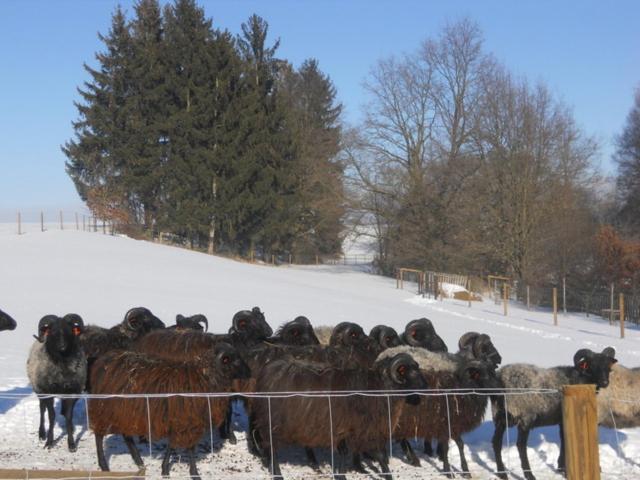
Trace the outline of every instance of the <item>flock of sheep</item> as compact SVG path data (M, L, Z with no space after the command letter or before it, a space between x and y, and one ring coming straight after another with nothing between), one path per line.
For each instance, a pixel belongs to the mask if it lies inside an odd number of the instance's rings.
M219 429L221 438L236 443L231 423L231 404L234 399L244 402L249 418L248 449L262 460L274 477L282 478L277 454L284 445L303 446L312 467L319 469L314 448L331 449L335 458L334 477L343 479L348 470L364 471L363 460L378 462L383 476L390 479L388 451L390 431L412 465L421 465L408 439L423 438L425 453L438 456L443 463L443 473L454 476L448 460L449 438L454 440L460 452L462 476L470 476L461 436L482 424L488 404L492 406L495 429L493 444L498 477L507 478L501 455L503 434L507 426L518 426L517 446L526 480L534 479L527 457L527 438L532 428L547 425L561 425L561 386L569 384L596 384L598 392L601 425L633 428L640 423L640 408L622 400L637 397L640 372L616 365L615 352L610 346L599 353L580 348L573 357L573 365L545 368L524 364L500 366L502 359L488 335L468 331L459 339L459 351L452 355L427 318L410 321L400 336L391 326L377 326L367 335L358 324L346 322L330 327L313 328L308 318L301 316L272 331L259 307L235 313L228 334L210 334L205 316L177 317L176 326L168 327L145 307L129 309L121 323L109 329L85 324L79 314L47 315L40 320L26 367L34 392L40 395L40 437L48 448L53 444L54 407L52 395L89 393L99 395L88 400L89 427L95 435L98 463L103 471L110 470L103 449L103 438L111 434L122 435L135 464L144 466L135 442L168 439L168 445L162 464L162 475L169 475L172 449L188 450L190 475L198 477L194 449L212 426ZM76 451L72 413L76 398L63 398L60 413L65 416L69 450ZM0 311L0 330L15 328L16 322ZM564 471L564 448L562 434L558 468ZM529 394L507 395L513 389L531 389ZM225 393L229 395L199 395L162 396L174 393L191 394ZM344 393L369 391L374 395ZM445 396L431 390L447 390ZM50 425L45 430L45 411Z

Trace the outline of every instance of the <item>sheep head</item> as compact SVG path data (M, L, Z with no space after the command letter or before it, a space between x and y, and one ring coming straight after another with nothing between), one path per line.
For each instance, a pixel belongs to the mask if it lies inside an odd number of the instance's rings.
M67 314L63 318L53 315L47 315L41 318L38 325L38 335L34 336L39 343L44 343L47 353L53 358L61 358L73 353L79 348L79 342L77 338L84 332L84 323L81 317L76 314Z
M165 328L165 324L148 309L144 307L136 307L131 309L125 314L125 318L121 324L121 330L128 336L135 339L147 333L151 330Z
M283 344L290 345L297 345L301 346L310 345L319 345L319 341L308 318L303 316L298 316L293 320L282 325L278 330L274 336L278 338Z
M203 314L198 314L188 317L178 314L176 317L176 327L178 330L187 329L199 331L207 333L208 329L208 319Z
M428 388L428 384L420 372L418 365L412 357L405 353L401 353L392 357L388 357L376 362L378 368L386 390L401 390L414 391ZM407 395L406 402L412 405L417 405L420 401L419 395Z
M273 331L266 321L264 314L259 307L255 307L251 310L243 310L236 313L232 319L232 326L229 330L229 333L237 336L245 344L249 345L258 343L266 339L273 334Z
M448 350L445 343L436 333L432 323L428 318L421 318L408 323L402 336L402 339L405 344L416 347L420 347L435 352L447 352Z
M7 330L13 330L16 328L17 324L15 320L10 316L6 313L0 310L0 331Z
M375 326L370 332L369 336L378 343L378 344L383 350L401 345L402 343L396 331L392 328L388 326L382 325Z
M481 360L485 360L493 364L495 369L502 362L502 358L496 349L488 335L475 332L466 332L459 340L459 350L469 357Z
M579 349L574 356L574 367L584 380L584 383L595 383L596 389L605 388L609 385L609 376L612 366L618 361L615 357L615 349L611 347L607 347L600 353L596 353L589 349Z

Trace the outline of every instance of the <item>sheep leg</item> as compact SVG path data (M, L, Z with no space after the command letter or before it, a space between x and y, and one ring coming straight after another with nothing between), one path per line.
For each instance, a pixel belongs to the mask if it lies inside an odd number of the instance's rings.
M45 444L45 448L51 448L53 445L53 437L55 420L54 401L53 396L44 400L48 415L49 423L49 427L47 433L47 439Z
M377 460L381 467L381 474L382 478L389 480L393 480L392 474L390 473L389 464L389 458L385 450L375 452L376 461Z
M518 426L517 447L519 454L521 462L521 466L523 470L524 474L526 480L535 480L535 476L532 474L530 464L528 459L527 448L528 438L530 429L522 426Z
M337 461L333 467L333 480L346 480L344 474L346 471L346 465L348 454L348 449L346 444L344 440L341 440L338 444L335 454Z
M458 448L461 460L461 469L462 473L461 475L465 478L471 478L471 474L470 474L466 458L464 451L464 443L461 436L457 436L454 440Z
M170 445L167 445L166 451L162 461L161 468L161 475L164 476L169 476L170 466L170 462L172 450L173 450Z
M448 478L454 478L454 475L451 469L451 465L450 465L448 457L449 443L448 439L445 439L438 442L437 451L438 449L438 455L443 463L443 470L445 474Z
M506 427L504 416L504 412L498 412L494 419L494 424L495 428L492 443L496 463L497 475L500 479L506 480L508 478L502 457L502 453L503 437Z
M566 469L565 460L565 454L564 437L563 426L562 421L559 425L560 445L560 451L558 459L558 470L564 474Z
M227 410L225 420L219 428L219 433L221 438L228 440L230 444L236 445L237 441L232 425L233 409L233 401L230 401Z
M64 412L65 422L67 432L67 436L68 448L70 452L75 452L77 448L74 437L73 412L74 406L78 399L62 399L62 411Z
M46 408L45 400L40 398L39 402L40 412L39 438L44 441L46 438L46 433L44 423L45 421L44 416Z
M131 456L135 463L139 467L144 467L144 463L137 448L133 439L131 436L123 435L124 440L127 447Z
M400 442L403 451L409 462L412 466L418 467L421 465L419 460L414 451L409 441L403 438Z
M320 471L319 463L318 462L315 453L313 449L309 447L305 447L305 452L308 460L312 468L318 472Z
M99 466L102 471L109 471L109 467L104 453L103 440L104 436L96 433L95 436L96 448Z
M359 453L354 453L352 457L352 463L353 469L359 473L367 474L366 473L366 471L362 463L362 459Z
M434 456L434 453L431 442L431 439L424 438L424 452L426 455L431 457Z
M192 480L200 480L200 477L198 472L196 463L195 458L195 452L193 447L192 447L188 449L189 455L189 469L190 475Z

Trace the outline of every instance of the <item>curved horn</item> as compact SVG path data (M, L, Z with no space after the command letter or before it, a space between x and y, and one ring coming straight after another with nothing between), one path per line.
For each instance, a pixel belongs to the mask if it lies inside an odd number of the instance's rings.
M594 353L592 350L588 349L579 349L575 354L573 359L574 361L574 366L576 366L577 367L582 360L592 357Z
M470 331L462 335L459 340L458 345L460 350L464 350L471 346L475 344L477 336L481 335L477 332Z
M612 347L605 347L607 348L603 349L602 354L611 358L615 358L615 349Z
M198 324L203 323L204 325L204 332L206 333L208 330L208 320L206 316L201 314L197 321Z
M310 321L307 317L303 316L297 316L293 321L293 322L306 326L310 327L312 326Z

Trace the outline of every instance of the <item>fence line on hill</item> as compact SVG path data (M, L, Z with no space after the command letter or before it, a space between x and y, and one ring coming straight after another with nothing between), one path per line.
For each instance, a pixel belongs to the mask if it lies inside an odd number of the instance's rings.
M511 301L519 301L529 309L548 309L552 316L554 325L558 325L561 321L559 314L582 313L587 317L593 316L600 317L619 329L621 338L625 338L625 329L632 323L637 329L640 324L640 292L633 289L618 292L613 285L596 287L586 290L582 288L567 285L566 281L548 286L534 286L520 283L506 276L488 275L489 276L455 274L408 268L396 269L396 288L403 289L405 282L415 284L417 293L426 297L442 300L446 294L442 284L449 284L464 289L454 293L454 299L467 301L470 308L473 301L481 301L483 297L503 306L504 316L508 316L508 306Z
M269 403L298 397L307 398L327 399L329 407L328 427L332 445L336 446L333 429L334 421L331 417L331 407L332 399L357 397L372 398L386 398L389 418L388 439L389 459L393 452L393 442L401 439L394 437L394 427L391 423L391 398L412 395L423 397L444 397L447 405L446 414L449 432L448 437L452 439L450 399L466 395L485 396L493 398L503 398L508 410L509 399L515 396L538 395L563 395L566 401L567 392L548 388L498 389L463 389L400 391L394 390L348 391L315 391L303 392L297 391L242 393L186 393L164 394L115 394L39 395L23 393L0 393L0 399L24 403L23 415L26 435L31 435L34 441L37 434L35 428L31 431L26 418L26 402L50 397L82 399L84 403L84 426L90 431L89 404L92 400L117 399L123 401L137 399L146 399L149 457L153 457L153 441L157 439L152 438L150 401L159 401L177 397L202 398L210 399L223 397L228 398L239 396L251 399L267 399ZM584 439L577 440L585 423L595 427L596 417L595 409L584 408L588 401L595 405L595 390L592 385L583 399L578 398L578 403L568 407L565 401L565 432L569 431L573 432L574 437L565 435L567 442L567 464L571 459L571 455L578 455L581 463L597 462L597 437L595 441L595 453L584 450ZM209 414L209 434L202 437L211 442L211 453L215 452L212 432L215 427ZM0 454L5 453L11 454L12 443L5 441L0 447ZM504 473L519 473L518 467L511 468L507 454ZM223 478L236 479L245 477L236 474L222 475L215 474L215 478ZM272 423L271 408L269 408L270 435L279 426ZM510 448L512 441L508 428L506 434L506 449ZM580 477L570 475L569 479L589 480L582 472ZM0 428L8 412L12 407L0 415ZM335 459L332 454L330 464L332 473L335 467ZM403 478L403 472L390 472L397 478ZM431 475L427 472L420 471L421 479ZM568 420L572 416L579 417L579 421ZM16 443L16 449L22 450L24 446ZM272 466L270 474L267 478L274 478ZM405 474L413 478L416 472ZM318 474L319 478L328 476L324 473ZM56 468L60 468L60 462L55 462ZM490 471L492 475L503 472ZM89 477L99 478L99 473ZM39 410L33 407L33 415ZM258 474L251 474L252 478L256 478ZM596 458L586 458L593 454ZM567 421L574 421L570 426ZM312 476L305 474L305 478ZM438 472L433 476L442 474ZM269 441L272 448L273 442Z

